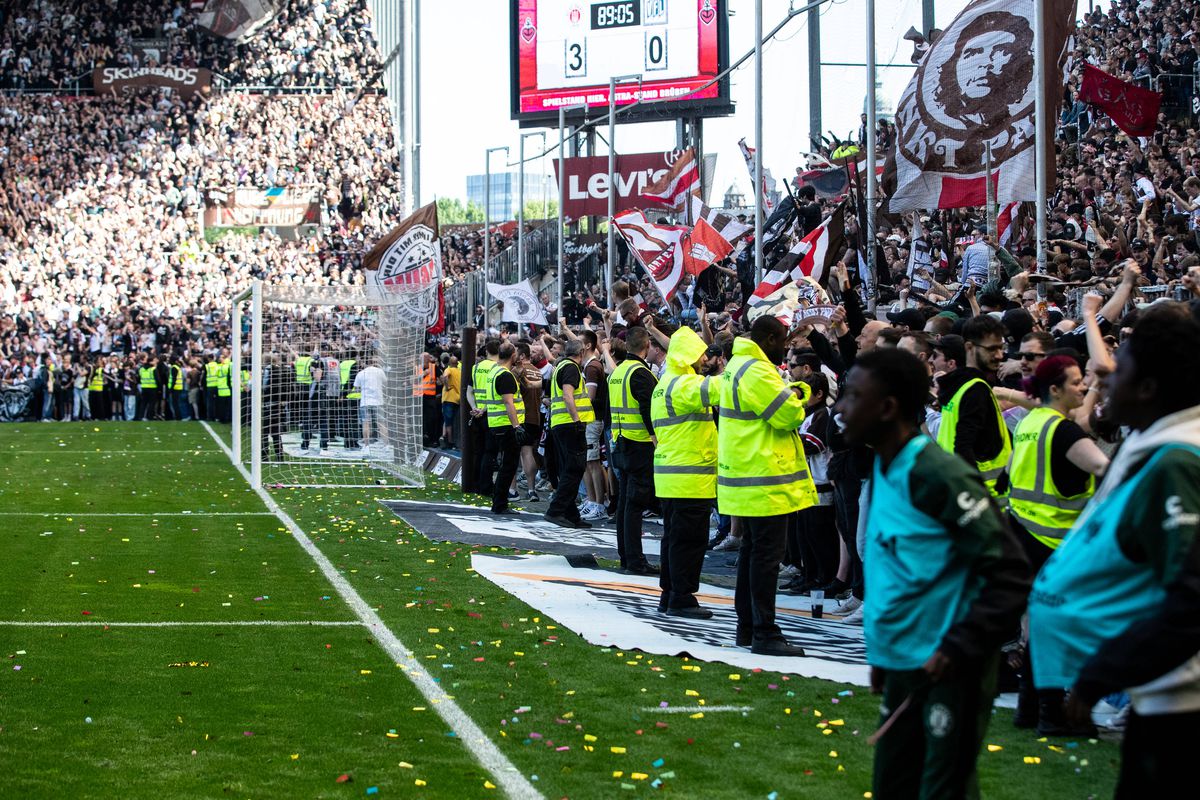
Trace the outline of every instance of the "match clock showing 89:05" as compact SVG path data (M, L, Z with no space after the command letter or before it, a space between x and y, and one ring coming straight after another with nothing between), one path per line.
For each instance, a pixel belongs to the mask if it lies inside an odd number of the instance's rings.
M614 76L641 74L641 83L622 84L617 94L618 105L641 99L648 103L685 101L693 103L728 97L727 81L712 82L723 68L727 24L723 0L513 0L514 116L518 118L555 112L559 106L605 106L608 102L608 81Z

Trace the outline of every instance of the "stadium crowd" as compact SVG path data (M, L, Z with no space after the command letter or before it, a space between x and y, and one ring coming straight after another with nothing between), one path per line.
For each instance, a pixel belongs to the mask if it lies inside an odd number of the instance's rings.
M85 3L68 0L34 0L0 9L0 90L72 90L76 80L90 86L92 70L105 66L141 67L156 66L200 67L210 69L231 85L280 88L320 87L327 89L369 86L377 77L380 62L371 28L371 18L364 0L291 0L251 41L235 42L209 34L197 24L197 13L186 0L164 3L145 0L103 0ZM138 43L149 41L150 54Z

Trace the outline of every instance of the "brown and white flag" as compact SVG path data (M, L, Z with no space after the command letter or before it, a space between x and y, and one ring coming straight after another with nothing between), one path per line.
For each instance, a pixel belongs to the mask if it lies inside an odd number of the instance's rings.
M893 154L897 185L889 200L889 211L980 206L986 202L985 148L991 146L996 203L1035 199L1034 50L1035 0L972 0L925 53L916 73L901 97L896 111L897 142ZM1042 21L1046 54L1044 82L1049 103L1047 117L1054 120L1062 93L1062 68L1066 55L1066 43L1074 25L1076 0L1045 0L1046 18ZM1041 143L1053 159L1053 141Z
M366 271L368 284L374 283L385 286L402 284L421 285L441 279L442 265L436 203L430 203L416 211L380 240L362 259L362 268Z

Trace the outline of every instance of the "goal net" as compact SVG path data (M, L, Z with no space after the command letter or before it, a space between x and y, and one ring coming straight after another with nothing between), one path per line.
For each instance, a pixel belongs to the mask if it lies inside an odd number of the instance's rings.
M231 378L234 458L246 468L255 487L423 487L422 395L419 387L430 303L436 304L436 286L401 285L382 289L372 286L275 286L258 283L235 299Z

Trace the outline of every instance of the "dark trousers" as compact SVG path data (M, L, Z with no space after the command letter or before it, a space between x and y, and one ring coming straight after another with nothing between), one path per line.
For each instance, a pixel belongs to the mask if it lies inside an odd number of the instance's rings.
M857 535L859 515L859 500L863 482L853 478L834 481L834 506L837 529L848 551L850 562L850 567L847 582L851 585L853 596L860 599L864 598L863 585L863 565L857 549Z
M161 419L160 409L161 399L161 392L157 389L144 389L138 396L138 403L140 407L137 411L136 416L137 420Z
M1141 715L1131 710L1125 731L1122 747L1122 759L1115 800L1140 800L1144 798L1173 797L1195 782L1191 759L1195 757L1195 740L1200 731L1200 712L1154 715Z
M586 467L586 450L585 427L583 423L568 423L555 426L550 430L557 469L557 486L546 513L550 515L563 517L577 522L580 516L576 501L579 489Z
M107 420L109 417L109 406L106 402L106 397L104 391L97 391L89 390L88 395L88 403L90 415L93 420Z
M908 701L908 705L877 743L874 762L873 795L881 800L959 800L979 797L976 761L987 728L996 691L998 656L992 656L982 665L957 664L953 675L931 685L923 670L885 671L880 725Z
M231 395L223 395L218 392L217 403L217 411L218 421L224 424L231 424L232 416L232 399Z
M499 463L498 470L491 488L492 503L491 510L496 513L506 510L508 506L508 493L518 468L519 450L514 429L509 425L489 428L485 453L485 463Z
M306 395L301 396L295 405L297 412L298 423L301 429L301 449L308 449L311 441L313 431L317 423L315 411L317 400Z
M700 579L708 537L708 525L713 502L711 498L698 499L662 498L664 532L662 547L660 587L669 608L681 608L694 607L698 605L695 595L700 585Z
M646 561L642 546L642 532L643 514L654 502L653 462L654 446L649 442L635 442L623 437L618 440L613 455L613 464L619 472L618 499L616 514L617 544L622 567L638 566Z
M840 551L834 506L813 506L797 512L794 516L794 524L806 578L817 581L822 585L827 585L835 579L839 564Z
M422 396L423 436L424 447L436 446L440 438L442 427L441 420L440 399L435 395Z
M486 416L473 416L469 418L467 425L467 435L471 438L476 470L475 493L491 497L492 487L492 475L495 469L495 461L489 461L487 454L487 427Z
M218 420L218 389L215 387L206 387L204 391L205 409L205 419L210 422Z
M780 561L784 553L790 514L765 517L742 517L742 541L738 556L735 602L739 633L752 633L753 641L760 642L783 637L776 623L776 594Z

